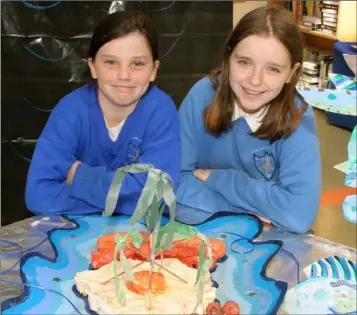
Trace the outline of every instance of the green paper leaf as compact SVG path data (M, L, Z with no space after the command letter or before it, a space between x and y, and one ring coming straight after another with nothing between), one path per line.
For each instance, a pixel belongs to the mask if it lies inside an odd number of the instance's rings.
M203 275L204 270L204 264L206 260L206 257L204 251L204 242L202 242L199 249L199 264L198 264L196 277L195 286L196 286Z
M152 267L154 267L154 263L155 259L157 240L160 227L161 220L157 220L156 223L156 224L152 233L152 239L150 251L150 262ZM159 217L161 217L164 211L165 207L165 205L162 205L159 212Z
M149 231L151 231L155 228L157 221L161 222L162 212L160 214L160 209L162 204L161 202L162 198L163 188L161 184L156 185L156 189L152 203L147 212L145 215L145 220Z
M116 259L117 253L119 249L120 244L121 243L117 242L114 252L113 266L114 268L114 280L118 298L121 305L124 305L126 302L126 298L125 293L121 287L119 277L117 273L118 268L118 264Z
M155 194L152 201L152 203L148 208L147 212L145 214L145 220L148 230L151 232L154 228L157 221L161 221L161 216L159 220L159 213L158 209L160 209L160 203L158 198Z
M118 198L122 184L123 181L126 174L119 168L116 172L113 179L108 192L105 205L105 209L103 213L103 216L110 216L114 213L118 199Z
M147 238L142 237L142 236L139 230L134 230L129 233L131 238L131 243L137 248L139 248L145 243L146 239Z
M176 205L175 198L172 187L172 181L169 179L167 179L167 183L163 188L163 198L165 202L168 206L169 207L170 219L170 223L174 223L175 221L176 209ZM164 249L171 249L174 238L174 228L171 226L169 226L169 230L164 245Z
M204 235L198 232L197 231L197 236L201 238L202 242L199 249L199 262L197 270L195 286L198 284L197 301L195 309L197 309L200 304L201 304L203 300L204 278L207 273L208 273L213 261L212 258L212 253L209 241ZM205 254L205 246L207 249L207 257Z
M167 180L165 181L164 181L163 185L161 185L163 192L162 191L162 196L166 204L168 205L170 213L170 220L173 221L174 221L176 209L176 198L173 191L173 187L170 182L170 180L165 177L163 178Z
M119 251L120 255L120 262L123 268L123 269L129 280L134 281L134 277L132 271L131 266L126 257L123 250L125 246L130 235L128 233L123 237L122 237L118 234L117 233L116 242L116 250Z
M170 249L172 245L172 242L175 241L185 239L194 236L198 234L198 230L191 226L187 225L174 221L170 221L164 226L160 228L159 232L157 245L157 249L162 248L166 249ZM170 247L165 246L167 243L171 243ZM166 240L170 237L169 241Z
M122 289L120 285L119 276L118 278L117 271L117 262L115 258L113 262L114 272L114 280L117 293L118 298L121 305L125 305L126 302L126 298L125 293Z
M135 281L134 276L132 271L132 267L128 260L125 256L124 253L123 255L122 253L120 262L123 268L125 273L130 281Z
M157 173L153 171L149 171L148 176L146 182L139 199L135 210L129 221L130 224L135 224L140 218L144 217L147 212L152 204L156 193L157 187L160 184L157 177Z
M201 281L198 286L197 291L197 301L196 305L194 309L194 312L197 312L198 307L202 304L203 300L204 285L203 281Z

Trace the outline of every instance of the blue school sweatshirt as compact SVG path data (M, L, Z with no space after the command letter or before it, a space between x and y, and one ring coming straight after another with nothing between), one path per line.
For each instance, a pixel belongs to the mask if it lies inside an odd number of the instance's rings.
M168 95L152 84L148 90L140 100L135 109L127 118L116 141L111 141L98 100L97 92L98 86L94 83L85 86L65 96L57 105L51 114L43 131L38 140L28 174L25 197L28 209L35 214L77 214L103 212L107 194L117 168L137 163L151 164L155 167L169 174L177 187L180 169L180 159L179 124L177 111L174 103ZM115 212L129 215L133 213L147 177L145 173L127 174L123 182ZM76 170L72 185L65 184L68 171L76 160L82 161Z
M223 211L238 213L252 212L268 219L278 227L300 233L308 231L315 219L318 211L321 186L321 170L318 138L312 109L309 105L297 128L290 137L281 139L272 143L268 140L259 139L251 135L251 131L244 117L239 118L233 122L232 128L218 137L209 134L204 128L203 111L212 101L215 93L210 80L207 76L194 85L184 100L179 110L179 116L181 127L181 168L180 183L177 193L178 206L177 211L177 219L182 222L194 224L202 222L214 214ZM193 175L194 169L215 169L209 176L206 182L202 182Z

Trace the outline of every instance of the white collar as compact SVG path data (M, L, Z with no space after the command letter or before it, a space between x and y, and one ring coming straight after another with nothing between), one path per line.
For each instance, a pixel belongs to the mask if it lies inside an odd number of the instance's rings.
M233 122L241 117L245 118L246 121L252 132L256 132L261 125L262 121L266 114L268 106L263 107L262 109L255 113L251 114L246 113L238 106L236 102L235 101L234 107L234 111Z
M124 124L126 120L127 119L125 119L118 124L118 125L111 127L108 126L108 124L107 120L104 115L103 115L107 129L110 130L112 130L121 129Z

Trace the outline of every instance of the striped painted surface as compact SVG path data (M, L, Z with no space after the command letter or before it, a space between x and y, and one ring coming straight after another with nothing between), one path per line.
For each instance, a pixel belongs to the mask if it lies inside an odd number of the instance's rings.
M321 277L337 279L353 281L357 282L357 263L338 256L332 256L327 258L319 260L305 268L304 271L307 277L311 278L316 277Z

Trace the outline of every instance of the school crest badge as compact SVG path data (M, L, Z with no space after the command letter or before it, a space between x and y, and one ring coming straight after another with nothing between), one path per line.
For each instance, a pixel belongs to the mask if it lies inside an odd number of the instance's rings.
M132 137L130 141L128 147L128 152L129 164L134 164L138 163L139 158L140 154L140 146L142 142L142 140L136 137Z
M258 170L267 180L271 179L275 172L276 164L274 159L271 153L265 152L266 153L262 156L261 156L254 154L254 159L255 165Z

